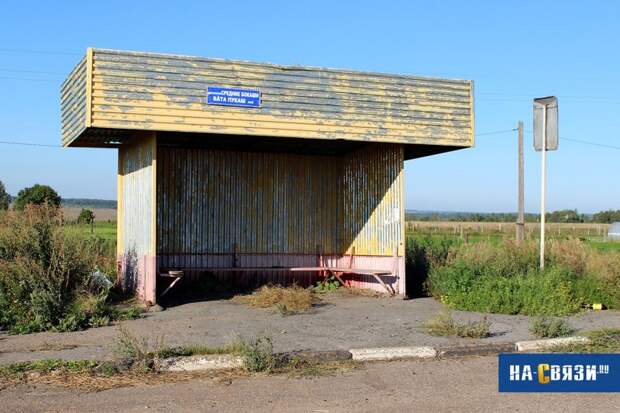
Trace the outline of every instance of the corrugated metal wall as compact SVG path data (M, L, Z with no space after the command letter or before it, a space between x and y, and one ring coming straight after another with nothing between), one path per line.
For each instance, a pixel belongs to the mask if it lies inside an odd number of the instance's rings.
M155 280L155 239L154 216L155 184L156 138L153 133L151 136L136 137L133 141L119 149L119 204L120 212L118 230L118 244L119 258L122 263L122 279L129 289L136 289L140 296L154 302Z
M230 254L237 243L238 252L270 254L283 253L316 254L318 244L331 253L339 250L341 207L339 201L338 183L342 165L340 157L205 150L201 149L179 149L160 147L158 155L158 253L189 253Z
M86 97L87 89L86 85L87 59L83 58L80 62L72 71L61 87L61 121L62 141L63 145L67 145L81 134L86 127Z
M342 187L343 198L345 243L343 247L347 254L351 254L354 250L356 255L393 255L397 248L399 256L404 254L403 232L404 216L403 190L404 170L404 154L402 145L381 144L372 146L345 156L343 182Z
M379 145L344 156L323 156L271 153L261 153L160 147L158 151L157 248L158 256L170 255L217 254L229 255L235 251L241 254L318 254L340 256L354 249L357 255L392 255L402 239L401 222L403 149L401 145Z
M381 142L462 146L467 147L473 145L473 101L471 81L382 74L329 69L253 63L182 56L94 49L92 53L92 74L87 86L87 95L92 99L90 119L94 128L195 132L324 139L365 140ZM226 107L206 104L207 86L238 87L260 90L262 98L261 108Z
M150 217L152 213L153 169L152 164L154 155L152 143L147 140L142 140L132 145L123 146L120 150L120 154L122 161L123 186L122 191L123 213L123 245L125 249L132 249L141 254L147 254L151 252L151 224Z

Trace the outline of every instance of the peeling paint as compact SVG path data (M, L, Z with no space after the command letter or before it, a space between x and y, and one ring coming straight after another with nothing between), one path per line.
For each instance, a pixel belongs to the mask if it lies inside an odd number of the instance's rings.
M92 95L92 127L117 128L206 133L213 132L296 138L363 140L409 144L444 145L468 147L472 145L473 125L472 81L465 81L347 71L342 70L283 66L180 56L93 49L92 86L78 80L83 72L72 73L67 83L88 89L86 93ZM258 88L262 94L262 108L224 108L205 104L206 87L211 86ZM63 143L67 145L90 131L74 126L67 126L63 131ZM68 104L63 106L63 118L83 107Z

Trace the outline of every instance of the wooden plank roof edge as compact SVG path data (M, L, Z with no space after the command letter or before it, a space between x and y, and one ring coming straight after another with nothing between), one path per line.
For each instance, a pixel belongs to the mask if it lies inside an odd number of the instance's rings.
M226 63L234 63L265 67L270 67L281 70L314 71L321 71L346 74L374 76L390 78L414 79L460 83L474 83L471 79L450 78L433 76L426 76L397 73L393 73L346 69L315 66L295 65L286 65L267 62L260 62L237 59L232 59L205 57L191 55L168 53L135 51L118 49L92 48L94 53L103 53L121 55L126 55L144 57L155 57L171 59L200 61Z

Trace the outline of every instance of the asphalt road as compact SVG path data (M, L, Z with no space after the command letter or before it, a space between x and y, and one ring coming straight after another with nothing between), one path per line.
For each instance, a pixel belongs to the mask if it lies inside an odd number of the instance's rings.
M311 379L301 379L282 376L259 376L239 378L224 382L208 379L198 379L177 383L121 388L92 393L86 393L47 386L21 386L0 391L0 410L14 412L87 411L108 412L164 412L207 411L230 412L386 412L397 411L442 412L574 412L595 411L599 413L620 411L620 394L501 394L497 392L497 357L480 357L475 358L434 361L404 361L368 364L360 369L341 374Z
M410 300L329 294L322 297L321 305L306 313L283 317L272 309L256 309L224 299L199 301L171 307L160 313L148 313L145 318L123 322L126 329L138 337L148 338L152 344L163 340L165 346L198 345L222 346L236 340L238 336L250 338L265 334L271 337L276 351L307 350L329 350L371 347L416 346L423 345L442 346L502 343L533 339L529 331L530 318L526 316L476 313L453 311L454 318L461 321L481 320L484 315L491 324L491 337L482 339L436 337L426 334L422 325L446 308L431 297ZM118 337L118 329L115 325L67 333L55 333L49 332L21 335L0 334L0 364L39 359L110 359ZM588 311L569 317L569 324L577 330L590 330L603 327L620 328L620 311Z

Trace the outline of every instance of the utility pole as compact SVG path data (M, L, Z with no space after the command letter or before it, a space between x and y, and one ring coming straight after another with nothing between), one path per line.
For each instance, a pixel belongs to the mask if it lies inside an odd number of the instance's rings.
M516 225L516 242L518 246L523 245L525 233L524 200L524 168L523 145L523 122L519 120L518 125L518 197L518 213Z

